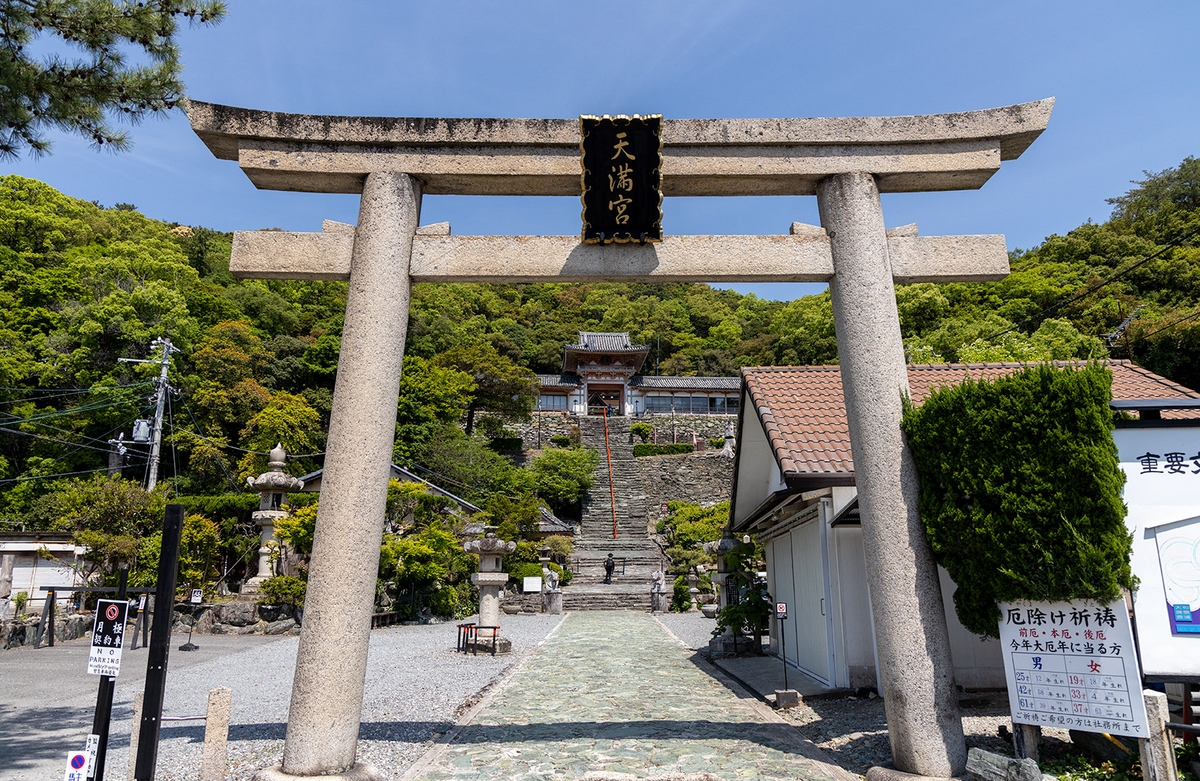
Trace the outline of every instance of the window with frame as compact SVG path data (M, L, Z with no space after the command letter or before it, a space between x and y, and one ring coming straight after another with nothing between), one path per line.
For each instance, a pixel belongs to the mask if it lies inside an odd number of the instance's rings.
M544 393L539 396L538 410L557 411L565 411L568 407L567 403L568 397L566 394L552 394Z

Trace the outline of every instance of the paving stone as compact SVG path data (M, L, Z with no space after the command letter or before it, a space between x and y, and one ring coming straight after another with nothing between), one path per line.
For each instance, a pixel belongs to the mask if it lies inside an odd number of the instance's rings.
M650 615L630 612L574 612L516 676L437 759L422 778L437 781L499 777L519 781L549 778L575 779L590 771L620 772L643 778L672 773L711 773L722 779L762 778L848 781L852 776L839 768L817 761L818 751L796 734L793 727L772 722L690 661L690 652L676 644Z

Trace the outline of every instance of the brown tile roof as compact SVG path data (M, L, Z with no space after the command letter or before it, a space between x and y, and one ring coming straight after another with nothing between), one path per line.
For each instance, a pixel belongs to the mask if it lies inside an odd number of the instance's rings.
M784 476L831 476L852 474L854 469L843 397L840 369L836 366L746 367L742 372L752 406L759 414ZM1028 365L1019 363L995 363L991 364L946 364L912 365L908 367L912 399L919 406L934 388L958 383L968 374L974 379L992 379L1012 373ZM1109 360L1106 364L1113 374L1113 400L1152 399L1200 399L1200 394L1126 361ZM1163 411L1163 418L1199 417L1198 410Z

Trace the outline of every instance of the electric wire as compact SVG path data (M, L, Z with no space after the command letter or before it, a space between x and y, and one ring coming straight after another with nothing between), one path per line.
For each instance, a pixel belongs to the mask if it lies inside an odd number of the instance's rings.
M1165 326L1141 335L1140 338L1144 339L1174 327L1176 325L1200 317L1200 308L1190 314L1175 320Z
M110 448L77 443L38 434L0 426L0 432L10 433L22 436L26 436L52 442L69 445L78 445L79 447L102 452L108 452Z
M243 493L241 486L235 481L226 468L222 460L218 457L217 461L218 465L237 493ZM189 405L187 405L186 400L181 397L181 402L193 423L196 428L203 431L203 428L192 412ZM184 433L195 435L193 432L184 431ZM175 429L172 420L172 433Z
M51 479L83 474L87 474L109 470L108 466L91 469L45 475L36 475L11 478L0 480L0 484L4 484L18 482L34 480ZM137 462L130 465L140 465Z
M1002 336L1017 330L1022 326L1042 318L1046 315L1059 311L1066 306L1087 296L1115 282L1137 268L1160 256L1169 249L1179 246L1185 241L1200 232L1200 227L1186 233L1170 241L1151 254L1146 256L1123 269L1116 271L1105 279L1070 297L1020 321L1009 328L983 338L990 342Z

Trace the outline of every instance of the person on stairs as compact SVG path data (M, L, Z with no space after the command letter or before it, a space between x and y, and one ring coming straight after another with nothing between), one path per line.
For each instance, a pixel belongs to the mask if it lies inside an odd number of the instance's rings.
M606 584L611 584L612 580L612 576L615 569L615 561L612 553L610 552L604 562L605 577L604 582Z

